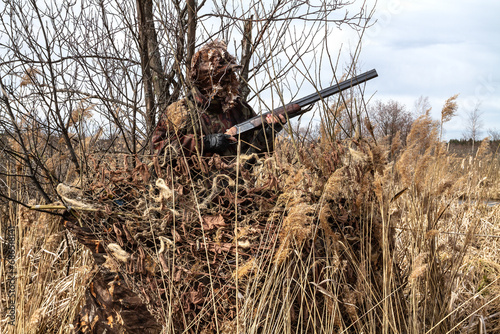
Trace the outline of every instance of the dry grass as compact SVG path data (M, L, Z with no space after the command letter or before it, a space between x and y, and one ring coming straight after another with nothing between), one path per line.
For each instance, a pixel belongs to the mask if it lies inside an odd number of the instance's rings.
M18 207L16 211L11 211L11 215L6 217L15 221L2 220L2 232L8 223L14 223L16 227L16 273L16 296L15 305L17 318L15 327L7 324L8 320L2 310L2 333L71 333L71 324L83 300L84 293L88 282L92 261L91 254L60 226L60 218L43 213L35 212L23 207ZM6 279L5 266L2 261L1 274L3 283ZM3 310L8 309L5 297L1 301ZM2 295L5 296L6 286L2 283Z
M154 166L164 173L151 189L138 189L150 202L137 200L137 215L161 213L166 216L157 222L151 217L149 228L159 234L157 249L146 256L145 273L162 276L167 288L156 311L166 333L188 330L192 332L253 333L500 333L500 221L500 205L490 206L484 200L499 198L500 167L498 154L490 151L485 141L475 156L463 159L452 156L439 141L439 124L424 115L415 123L404 147L362 140L340 142L326 137L317 145L301 147L298 153L284 140L274 158L257 160L252 175L242 176L242 183L226 175L206 184L198 180L182 194L174 185L173 174L151 163L149 171L139 163L129 169L131 178L140 184L149 182ZM95 267L91 254L61 225L60 218L10 205L3 206L2 237L8 223L15 223L17 234L17 320L15 328L8 325L5 313L1 314L2 333L69 333L84 300L84 293ZM209 298L193 311L186 311L179 296L190 293L193 299L205 298L190 289L190 276L166 270L172 264L192 273L207 270ZM108 239L108 259L102 266L118 272L134 255L128 254L121 263L116 250L126 251ZM180 245L190 236L196 248L207 242L198 262L191 262ZM122 216L112 216L133 232L141 231L134 219ZM179 227L202 216L202 226L185 235ZM237 200L263 198L253 206L243 207L221 199L225 197ZM113 159L109 171L125 168L128 159ZM5 286L2 282L2 310L6 310ZM120 184L119 174L106 174ZM206 265L211 260L226 271ZM2 262L1 281L5 283L5 268ZM196 192L198 185L212 190ZM254 189L260 197L250 194L249 189ZM226 180L226 194L220 187ZM217 258L212 252L226 255ZM185 178L186 185L194 179Z

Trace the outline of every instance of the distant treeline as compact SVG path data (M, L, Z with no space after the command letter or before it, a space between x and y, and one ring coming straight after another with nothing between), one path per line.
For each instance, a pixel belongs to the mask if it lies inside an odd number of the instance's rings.
M482 141L475 141L474 143L472 139L451 139L448 143L449 151L456 154L461 155L467 155L472 153L476 153ZM490 140L490 148L492 153L498 153L500 146L500 140Z

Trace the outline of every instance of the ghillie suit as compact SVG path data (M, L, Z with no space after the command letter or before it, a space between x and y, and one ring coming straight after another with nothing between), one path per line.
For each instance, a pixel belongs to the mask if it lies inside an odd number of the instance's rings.
M227 52L226 45L221 41L217 40L202 47L194 56L192 60L188 84L190 88L186 97L170 105L162 115L152 137L153 147L158 152L163 152L166 147L173 148L178 154L182 149L186 155L196 154L207 155L214 153L226 156L237 154L238 145L217 145L217 140L224 142L224 133L233 126L256 116L252 108L241 98L239 90L239 82L235 71L239 68L234 57ZM272 151L274 147L274 135L282 129L282 123L271 126L266 124L259 130L243 134L239 139L241 144L240 153L263 153ZM204 139L206 138L214 138L213 143Z
M93 252L96 264L95 276L86 295L86 302L75 325L78 332L89 333L153 333L278 332L285 331L283 319L289 319L289 331L305 333L365 329L358 326L360 317L371 314L375 331L379 328L375 313L383 311L378 305L390 305L395 297L378 292L387 290L387 281L380 281L388 271L396 272L395 266L382 262L383 248L390 252L392 241L389 231L381 229L383 216L371 206L376 196L376 175L383 174L385 159L379 148L368 143L327 143L320 147L298 147L285 140L278 146L273 156L241 156L230 160L226 155L236 153L237 145L228 146L225 151L207 150L205 138L223 133L228 127L255 114L238 95L234 60L219 41L200 49L194 58L190 75L192 88L185 98L171 105L163 116L153 136L156 149L162 153L152 157L106 155L89 159L93 172L82 186L87 203L92 203L92 207L73 211L66 217L65 226ZM256 147L261 153L272 149L273 135L265 137L271 126L266 127L244 139L240 152ZM328 327L315 319L320 316L327 320ZM346 145L357 145L357 149L345 150Z

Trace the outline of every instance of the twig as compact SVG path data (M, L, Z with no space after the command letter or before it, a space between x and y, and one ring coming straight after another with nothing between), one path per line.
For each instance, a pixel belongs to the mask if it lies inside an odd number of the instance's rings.
M35 205L28 208L31 210L57 210L61 209L69 211L73 210L77 211L81 211L100 212L108 214L111 216L115 215L139 219L140 219L144 218L141 216L125 213L116 212L108 213L104 210L100 209L81 207L68 206L60 205Z
M396 227L392 227L390 228L396 229L414 232L426 233L427 231L412 229L408 228ZM465 236L469 234L465 233L457 232L437 231L437 233L442 234L458 235ZM496 238L500 238L500 235L494 235L476 234L472 234L472 236L477 237L483 237Z

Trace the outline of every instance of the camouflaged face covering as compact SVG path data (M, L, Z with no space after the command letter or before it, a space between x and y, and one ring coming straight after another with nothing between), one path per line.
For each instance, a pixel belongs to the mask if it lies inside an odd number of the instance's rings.
M235 57L228 53L226 45L223 41L216 40L203 46L193 57L191 64L190 78L193 85L199 89L201 93L211 100L219 100L222 104L222 111L226 112L235 106L236 100L239 96L239 82L235 72L240 66L237 65Z

